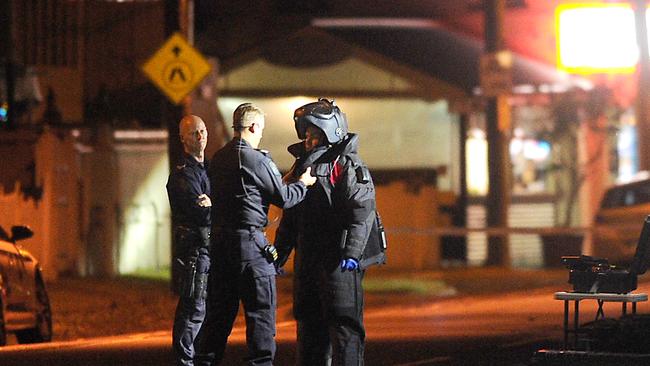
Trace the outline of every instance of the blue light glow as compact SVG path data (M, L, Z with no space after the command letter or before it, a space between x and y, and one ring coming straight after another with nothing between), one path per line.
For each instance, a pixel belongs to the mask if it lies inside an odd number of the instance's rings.
M7 121L7 106L3 104L4 105L0 106L0 121L5 122Z

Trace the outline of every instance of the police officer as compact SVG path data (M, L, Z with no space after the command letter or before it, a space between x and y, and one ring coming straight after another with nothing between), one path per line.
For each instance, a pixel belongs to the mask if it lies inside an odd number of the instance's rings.
M174 226L173 231L176 244L172 264L178 268L180 283L176 284L180 292L180 296L175 315L172 339L177 365L194 365L193 360L195 354L194 343L204 318L206 307L205 303L208 273L210 264L209 253L210 210L211 206L209 182L204 159L204 152L207 142L208 133L204 122L199 116L189 115L181 119L179 126L179 132L184 151L182 160L171 173L166 186L170 203Z
M276 290L274 261L277 255L265 237L264 230L268 222L268 210L270 203L282 208L292 207L304 199L308 186L316 182L308 170L298 178L297 182L287 185L283 183L281 175L267 152L257 149L265 126L264 113L248 102L237 107L233 115L234 138L213 156L210 168L210 179L213 194L212 227L212 247L211 256L213 264L210 274L210 286L206 322L200 336L202 346L206 353L201 361L201 365L220 364L238 309L240 300L244 306L247 329L248 365L272 365L276 347L274 338L275 332Z
M309 189L306 199L296 207L284 211L276 236L275 245L280 256L276 264L279 268L285 263L291 251L295 246L294 275L294 316L297 321L297 335L298 347L297 364L302 366L341 365L357 366L363 364L365 333L363 321L363 296L362 279L367 265L383 262L383 252L376 241L369 242L370 232L377 231L374 186L367 168L357 154L358 136L348 132L347 122L343 113L333 102L326 99L320 99L316 102L306 104L295 111L294 120L298 137L304 141L289 147L289 151L297 158L287 180L308 168L317 176L317 183Z

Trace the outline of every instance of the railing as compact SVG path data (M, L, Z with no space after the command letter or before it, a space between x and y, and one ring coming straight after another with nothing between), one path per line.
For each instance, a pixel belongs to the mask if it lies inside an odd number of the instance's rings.
M481 228L445 227L436 227L424 229L419 228L397 227L386 228L387 233L399 234L404 233L420 235L434 235L441 236L445 235L452 236L465 236L471 233L483 233L489 236L502 236L512 234L535 234L539 235L552 234L584 234L591 233L593 227L532 227L528 228L524 227L503 227Z
M462 227L434 227L420 228L400 226L387 226L386 230L389 247L389 263L397 268L412 266L423 269L439 267L451 263L470 266L480 266L485 264L490 247L489 237L508 237L508 246L500 262L504 266L527 267L532 268L561 266L560 256L584 253L589 247L582 244L591 242L582 238L590 238L593 228L588 227L511 227L468 228ZM551 241L550 237L563 235L570 237L582 237L577 239L569 238Z

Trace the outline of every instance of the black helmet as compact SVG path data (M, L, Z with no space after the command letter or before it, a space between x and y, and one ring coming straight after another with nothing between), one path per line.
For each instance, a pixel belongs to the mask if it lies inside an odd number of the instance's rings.
M301 140L306 138L306 130L310 123L322 130L330 144L334 144L339 142L347 135L348 131L347 121L344 114L335 103L324 98L319 98L317 102L308 103L295 110L294 115L295 128L298 136Z

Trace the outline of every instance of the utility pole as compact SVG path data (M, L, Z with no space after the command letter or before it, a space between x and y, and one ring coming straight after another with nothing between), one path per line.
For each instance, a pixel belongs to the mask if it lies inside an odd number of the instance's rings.
M180 141L178 124L185 113L189 113L189 103L187 98L181 106L175 105L165 98L162 115L168 131L168 152L170 172L173 170L183 154L183 148ZM187 31L194 28L187 19L194 19L189 17L189 8L193 13L193 6L188 5L193 0L165 0L164 6L165 24L165 39L178 32L187 37ZM182 270L174 259L177 252L177 244L172 231L171 240L171 288L173 292L178 293L180 288L178 286ZM171 223L172 228L176 225L172 216Z
M488 150L488 170L489 184L486 202L487 227L508 227L508 208L510 201L510 180L511 170L508 163L507 146L507 139L506 134L509 129L509 107L507 101L507 96L500 92L493 96L488 96L486 110L486 130ZM505 0L485 0L485 52L488 56L495 55L499 52L504 50L502 31L505 8ZM486 265L491 266L508 266L510 262L509 243L507 234L502 236L488 236L488 251Z
M179 5L179 24L180 32L186 39L190 45L194 46L194 0L180 0ZM183 114L187 115L193 111L191 107L192 101L191 92L183 99Z
M184 111L182 106L175 105L165 98L163 114L163 119L168 129L169 134L168 139L168 149L170 165L170 169L174 167L177 161L182 155L183 149L179 137L178 123L182 117ZM178 0L165 0L165 36L166 38L177 32L181 32L180 11L182 3Z
M635 23L637 39L639 50L638 78L636 108L636 122L637 140L639 163L639 170L643 170L650 171L650 137L650 120L649 122L650 106L650 60L647 31L648 29L646 20L647 0L635 0Z

